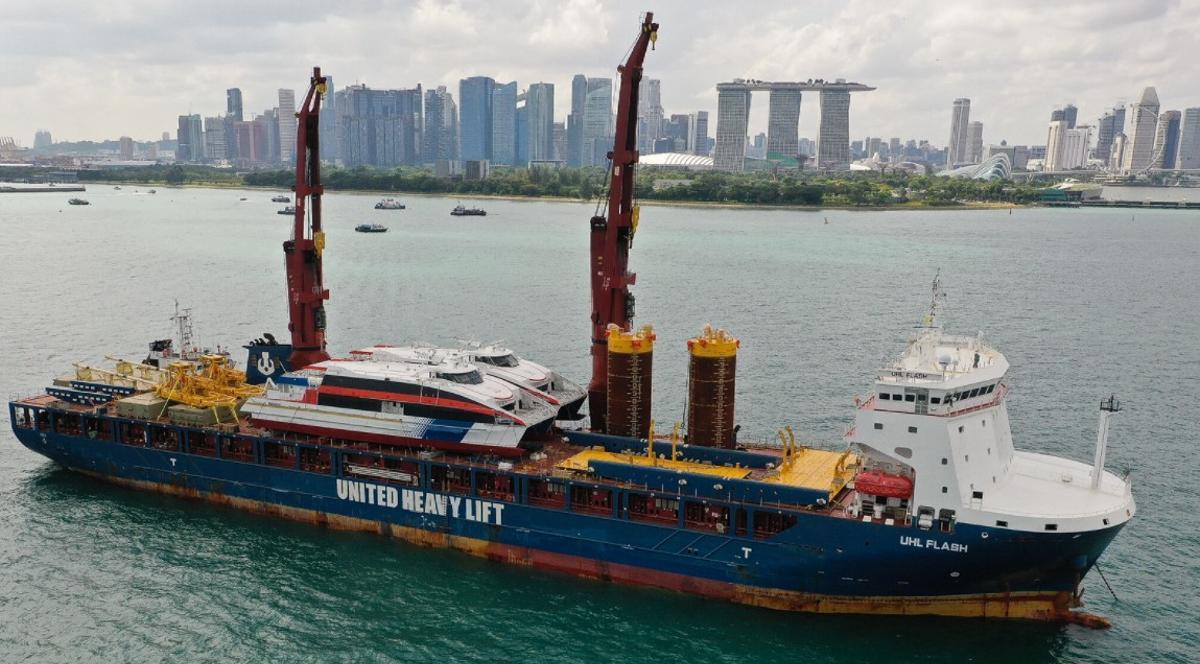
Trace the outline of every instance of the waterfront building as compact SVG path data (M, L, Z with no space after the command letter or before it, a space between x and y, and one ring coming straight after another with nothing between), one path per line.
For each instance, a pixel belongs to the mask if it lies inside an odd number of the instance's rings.
M695 114L695 120L693 130L693 135L690 141L692 148L692 153L696 155L706 156L710 153L708 130L708 111L697 111Z
M134 142L132 138L128 136L121 136L119 139L119 148L121 159L127 161L132 160L134 156Z
M1126 134L1119 132L1113 138L1108 162L1110 171L1117 172L1121 170L1123 163L1128 141Z
M280 126L277 109L268 109L261 115L256 117L254 122L261 125L261 129L266 145L260 153L259 161L265 163L278 164L281 160Z
M530 132L529 121L529 110L524 94L519 94L515 115L515 138L514 165L527 167L529 163L529 136Z
M1123 152L1122 171L1129 173L1139 173L1152 166L1154 142L1156 134L1157 118L1160 106L1155 87L1146 87L1137 103L1130 105L1129 110L1130 125L1127 133L1127 144Z
M1065 120L1050 120L1049 126L1043 166L1043 171L1052 171L1061 170L1060 166L1062 159L1065 136L1067 130Z
M424 163L433 163L441 161L452 161L458 159L457 133L458 129L458 120L457 107L452 96L444 85L434 89L430 89L425 92L424 126L422 156Z
M566 124L557 122L553 124L553 159L565 164L568 151L568 144Z
M389 168L402 165L417 165L422 163L423 132L424 128L423 93L421 86L411 89L375 90L360 84L348 87L336 93L338 158L345 167L370 166Z
M1105 112L1098 122L1097 127L1097 142L1095 150L1096 158L1106 164L1110 163L1113 140L1117 133L1124 133L1124 125L1125 111L1124 107L1118 106L1109 111Z
M1050 122L1064 121L1065 117L1064 113L1062 109L1053 110L1050 118Z
M1163 111L1158 119L1153 154L1152 168L1167 169L1173 169L1177 167L1179 140L1180 136L1181 114L1179 110Z
M201 161L204 157L203 142L203 126L201 118L197 113L190 115L182 115L178 116L177 139L176 160L183 162Z
M498 83L493 86L491 108L491 133L492 141L490 155L491 164L509 166L516 164L517 128L517 98L518 94L516 80L502 84Z
M1066 129L1063 133L1061 152L1059 158L1058 170L1070 170L1084 168L1087 164L1091 144L1092 128L1087 125L1081 125L1074 128ZM1065 119L1064 125L1069 123Z
M820 169L834 171L848 170L850 165L849 146L849 116L850 94L849 90L824 89L820 90L820 117L816 164Z
M36 130L33 146L33 150L47 150L51 148L53 144L52 135L48 130Z
M798 154L798 126L801 108L802 92L799 86L776 85L770 89L768 100L768 128L765 148L767 159L788 162L795 162Z
M526 161L552 161L559 158L555 155L554 126L554 85L550 83L532 83L525 94L525 106L527 114L528 132L525 151L527 155L522 164Z
M278 89L278 100L277 115L280 152L280 160L285 164L291 164L295 159L297 124L296 114L295 91L290 89Z
M978 121L973 121L968 124L968 135L967 142L968 150L967 161L971 163L977 164L981 162L983 158L983 123ZM899 139L892 139L895 141L890 146L889 152L894 157L899 155Z
M492 101L495 82L493 78L482 76L461 79L459 89L459 146L462 159L476 161L491 159L492 141Z
M227 98L227 109L226 114L232 117L234 121L239 122L244 121L242 94L240 88L231 88L226 90Z
M967 160L968 129L970 110L970 98L959 98L954 100L952 107L951 125L947 156L947 168Z
M1063 119L1067 124L1067 129L1075 129L1077 125L1078 108L1073 104L1068 104L1062 108Z
M612 78L588 78L583 119L583 166L605 166L607 162L607 154L611 148L613 139Z
M662 135L664 115L664 110L661 104L661 81L657 79L642 78L639 87L638 112L638 126L637 143L639 151L650 153L655 143Z
M751 88L736 82L717 85L718 99L716 142L714 157L714 169L726 171L741 171L744 167L746 148L746 139L751 101Z
M221 116L204 117L204 140L206 161L227 161L225 118Z
M321 113L319 119L319 132L324 139L319 146L322 160L331 163L337 163L338 159L337 148L337 126L336 89L333 77L326 74L326 85L327 92L322 100Z
M581 166L583 161L583 119L585 110L587 91L587 78L581 74L576 74L572 79L570 112L567 117L566 128L566 150L565 157L568 166L575 167Z
M1179 156L1176 167L1180 169L1200 169L1200 107L1186 108L1182 116L1179 149Z

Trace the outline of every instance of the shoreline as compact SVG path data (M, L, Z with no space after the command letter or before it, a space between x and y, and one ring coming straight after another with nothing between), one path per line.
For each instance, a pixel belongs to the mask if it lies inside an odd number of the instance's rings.
M754 204L733 202L645 199L638 199L638 205L697 208L814 211L827 210L850 211L879 211L902 210L937 211L988 210L1044 207L1037 204L978 202L934 206L906 204L879 206L774 204ZM415 196L431 198L447 198L514 201L519 202L555 202L591 204L595 201L565 196L530 196L472 193L458 194L451 192L410 192L380 189L326 189L326 193L369 194ZM126 181L97 181L83 181L86 184L123 186L128 185L152 186L168 188L196 188L242 190L291 193L290 188L226 183L194 183L172 184L146 181L142 182Z

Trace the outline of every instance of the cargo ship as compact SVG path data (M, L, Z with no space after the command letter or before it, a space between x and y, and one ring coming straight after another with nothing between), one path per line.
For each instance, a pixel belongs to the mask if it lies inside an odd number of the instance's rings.
M8 403L13 429L21 444L69 469L125 486L183 496L333 528L365 531L514 564L782 610L1032 619L1106 626L1105 619L1081 611L1081 581L1136 510L1129 481L1104 469L1109 418L1121 409L1115 398L1103 401L1092 464L1016 449L1011 438L1007 405L1009 362L980 336L950 336L939 323L940 279L934 278L930 307L899 358L880 369L870 398L856 403L854 424L839 450L802 446L786 426L776 441L740 442L734 401L739 338L709 327L690 340L686 420L656 432L651 410L656 332L648 325L635 326L628 257L640 213L632 201L637 97L643 59L659 27L646 13L621 75L608 207L590 220L593 373L585 390L495 345L452 350L379 345L336 358L327 352L318 119L327 81L316 68L299 114L293 235L284 245L291 343L266 335L249 343L245 371L235 368L227 353L202 351L188 340L154 342L146 362L113 358L111 366L78 365L42 393Z

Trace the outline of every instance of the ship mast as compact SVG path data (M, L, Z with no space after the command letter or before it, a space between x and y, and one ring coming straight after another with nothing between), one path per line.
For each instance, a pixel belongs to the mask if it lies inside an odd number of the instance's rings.
M607 337L610 324L629 332L634 310L634 299L627 288L636 282L636 275L628 271L628 255L637 223L637 211L633 203L634 174L639 155L636 149L638 95L646 49L656 41L658 24L653 22L653 13L647 12L625 63L618 67L620 82L613 151L608 154L611 164L611 175L606 216L602 214L592 217L589 266L592 298L591 333L592 377L587 389L592 428L600 433L606 430L605 416L607 404Z
M314 67L309 89L297 115L297 134L294 229L292 238L283 244L286 262L290 329L293 349L288 363L294 370L329 359L325 336L326 320L323 302L329 298L329 291L323 287L322 256L325 239L321 226L321 197L323 193L320 177L319 120L321 100L326 91L326 78L322 76L319 67ZM308 228L305 227L306 209L310 209Z

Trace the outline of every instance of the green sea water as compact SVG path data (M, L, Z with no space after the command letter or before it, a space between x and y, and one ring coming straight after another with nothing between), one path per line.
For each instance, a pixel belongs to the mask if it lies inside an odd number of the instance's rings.
M929 283L938 267L949 295L944 319L951 331L983 334L1010 359L1010 413L1017 447L1090 460L1099 399L1115 392L1127 407L1113 422L1108 466L1131 473L1140 513L1100 561L1118 602L1095 573L1084 581L1086 607L1113 620L1113 629L973 620L784 614L649 589L622 587L488 562L363 534L335 532L117 487L66 472L17 444L6 417L0 435L0 662L119 661L758 662L762 661L1183 662L1200 660L1200 452L1200 218L1190 212L1046 209L884 212L747 210L645 207L632 253L638 321L656 325L654 416L663 427L682 417L687 338L711 322L742 338L736 399L743 438L765 438L790 423L805 442L836 448L878 366L898 352L928 301ZM91 187L89 207L67 207L65 194L0 195L0 347L4 352L0 396L34 394L74 362L115 354L140 357L148 340L169 335L174 301L194 309L197 336L207 344L235 347L265 332L286 336L282 247L291 225L264 191ZM450 218L457 199L406 197L406 211L375 211L373 195L332 194L326 197L329 339L335 354L375 342L497 340L584 383L590 367L586 258L591 205L555 202L475 201L490 212L483 218ZM352 227L367 221L387 224L387 234L356 234Z

